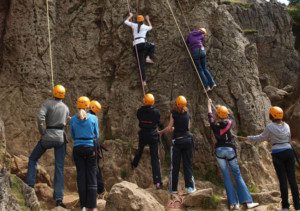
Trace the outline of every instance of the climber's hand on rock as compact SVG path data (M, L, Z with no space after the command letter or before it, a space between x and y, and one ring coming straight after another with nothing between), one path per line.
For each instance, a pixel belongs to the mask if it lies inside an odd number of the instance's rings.
M149 15L146 15L145 18L148 22L149 20Z
M133 17L133 13L130 12L129 15L129 17Z

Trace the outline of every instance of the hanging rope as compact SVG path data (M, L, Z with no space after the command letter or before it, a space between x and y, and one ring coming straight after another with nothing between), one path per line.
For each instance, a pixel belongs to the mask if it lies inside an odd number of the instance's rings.
M49 51L50 65L51 81L51 85L53 89L54 86L54 80L53 63L52 53L51 40L51 33L50 24L49 9L49 5L48 0L46 0L46 5L47 19L48 35Z
M134 44L136 56L138 65L140 78L142 87L143 95L144 97L145 93L145 88L143 82L142 74L141 69L139 58L138 49L137 51L137 46L135 45ZM130 5L129 0L127 0L128 13L131 13ZM132 27L132 31L134 32L134 30Z
M188 27L189 32L191 32L191 30L189 26L184 12L181 5L180 0L177 0L179 7L184 18L187 29Z
M192 62L194 68L201 83L206 95L208 99L210 99L208 94L202 81L200 76L198 72L198 70L195 64L192 56L186 43L182 32L179 25L172 8L170 4L169 0L166 0L166 1L168 5L172 15L177 27L180 34L183 42L185 46L189 56Z

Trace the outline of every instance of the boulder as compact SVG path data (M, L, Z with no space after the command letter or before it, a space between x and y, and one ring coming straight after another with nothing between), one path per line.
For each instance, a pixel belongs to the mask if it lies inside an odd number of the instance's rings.
M183 204L184 206L189 207L203 207L203 204L213 196L213 189L211 188L208 189L198 190L195 192L191 194L188 194L185 198L184 196Z
M277 104L284 100L289 94L288 92L282 89L279 89L275 87L268 85L270 86L266 86L263 90L267 95L271 101L273 105L274 104Z
M281 201L280 194L278 191L272 191L268 192L254 193L251 194L253 198L254 201L258 203L266 205L266 204L277 203Z
M12 160L11 171L12 173L17 175L19 177L24 181L26 181L26 179L28 168L28 157L21 155L19 156L13 156ZM37 183L45 183L49 186L53 185L52 184L50 175L47 172L41 165L37 165L37 172L36 179Z
M37 196L38 194L39 199L45 201L51 201L53 198L53 189L49 187L46 183L38 183L35 185L35 189Z
M129 211L136 211L140 210L149 211L163 211L165 210L163 206L148 192L147 191L140 188L135 184L125 181L122 182L114 185L111 190L108 196L105 210L110 211L116 211L120 210Z

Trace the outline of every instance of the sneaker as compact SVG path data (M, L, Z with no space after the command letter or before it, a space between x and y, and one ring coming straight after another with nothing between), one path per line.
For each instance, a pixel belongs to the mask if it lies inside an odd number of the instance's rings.
M61 206L59 207L66 208L66 205L61 201L63 200L57 200L56 203L56 207Z
M260 205L258 204L260 203L256 203L252 202L253 203L247 203L247 208L249 209L254 208Z
M187 193L190 194L196 192L196 188L190 187L186 189Z
M156 187L157 190L162 189L162 184L160 183L156 183L155 187Z
M146 63L153 64L154 64L154 61L148 56L146 59Z
M178 191L170 191L170 194L178 194Z
M229 209L232 210L239 210L239 205L237 204L233 205L230 205Z
M212 91L217 85L215 83L211 88Z
M88 208L84 207L83 206L82 211L87 211L87 209Z
M206 88L206 92L208 92L212 90L210 89L212 88L208 87Z

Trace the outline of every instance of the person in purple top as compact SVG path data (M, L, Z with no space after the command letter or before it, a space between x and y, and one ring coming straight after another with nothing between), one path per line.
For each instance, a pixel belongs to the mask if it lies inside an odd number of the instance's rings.
M195 64L197 68L204 86L205 86L207 92L213 89L216 85L216 84L212 76L207 67L206 62L206 52L204 46L205 36L207 33L205 28L201 28L199 29L195 29L189 33L186 42L188 45L190 49Z

